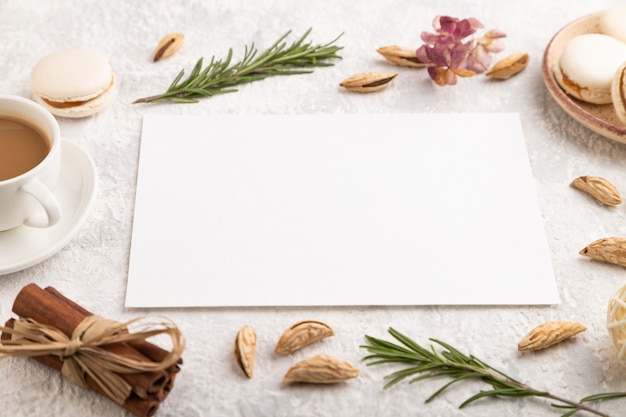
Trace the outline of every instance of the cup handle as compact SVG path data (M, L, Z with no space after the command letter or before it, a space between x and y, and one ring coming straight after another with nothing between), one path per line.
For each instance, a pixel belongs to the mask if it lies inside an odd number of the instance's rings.
M43 208L48 218L38 215L30 216L24 221L24 225L35 227L43 228L52 226L60 220L61 216L61 208L59 202L50 190L38 180L34 179L21 186L21 190L29 194L36 199Z

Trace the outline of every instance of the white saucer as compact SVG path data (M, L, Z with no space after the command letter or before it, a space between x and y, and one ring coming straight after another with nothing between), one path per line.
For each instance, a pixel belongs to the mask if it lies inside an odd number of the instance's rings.
M52 256L65 246L75 235L81 227L95 200L97 185L97 174L95 164L89 155L79 146L65 140L62 143L62 160L61 177L55 192L62 209L62 217L59 223L49 228L35 228L24 226L0 233L0 275L11 273L30 267Z

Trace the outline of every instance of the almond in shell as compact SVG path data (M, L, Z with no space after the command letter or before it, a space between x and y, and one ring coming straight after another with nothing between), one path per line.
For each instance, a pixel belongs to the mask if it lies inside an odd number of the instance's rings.
M359 374L359 370L346 361L327 355L321 354L302 361L293 366L286 374L283 379L283 383L301 382L304 383L329 384L341 382L357 377Z
M626 267L626 238L616 237L605 238L599 239L589 244L578 253L581 255L586 256L597 260L614 264Z
M350 91L353 91L362 93L366 93L379 91L389 86L393 79L397 77L398 73L365 72L353 75L342 81L339 85Z
M497 62L485 75L492 78L503 80L510 78L525 69L528 65L530 61L528 53L523 53L513 54Z
M620 194L616 187L610 182L602 177L594 176L582 176L575 179L571 182L570 186L589 195L605 205L614 206L618 205L622 203L622 199Z
M378 48L377 52L383 56L387 61L400 66L423 68L428 66L431 64L422 62L417 58L415 49L393 45L394 46L386 46Z
M518 343L518 351L534 351L544 349L563 341L577 334L586 330L586 327L579 323L568 321L552 321L541 324L532 330Z
M253 377L256 352L256 344L257 338L255 330L250 326L246 325L239 330L236 337L234 347L234 354L235 360L240 368L249 379Z
M309 320L296 323L283 332L275 348L275 352L278 354L285 355L295 351L303 347L335 334L332 328L323 322Z
M162 38L158 44L156 48L154 53L153 60L155 62L172 55L178 51L181 47L184 39L184 35L179 33L170 33Z

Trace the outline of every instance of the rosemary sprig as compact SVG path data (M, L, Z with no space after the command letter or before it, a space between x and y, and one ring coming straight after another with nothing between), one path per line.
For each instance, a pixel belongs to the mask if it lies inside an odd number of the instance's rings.
M463 408L482 398L491 397L544 397L557 403L550 404L557 409L568 410L560 417L570 417L579 412L584 411L602 417L610 417L609 415L590 407L586 403L594 401L626 397L626 392L603 393L586 397L577 402L557 396L545 391L535 389L511 377L473 356L467 356L448 344L436 339L430 339L434 344L428 350L408 337L390 327L389 332L401 345L365 335L369 344L360 346L371 353L363 359L369 361L368 365L376 365L393 363L407 364L409 366L384 377L388 382L383 386L387 389L405 379L410 377L410 383L438 377L446 377L452 380L445 384L426 399L426 403L430 402L455 383L473 379L481 381L491 386L489 390L480 391L460 404L459 408ZM435 344L444 349L438 352Z
M285 40L291 31L284 34L270 47L259 54L253 43L245 48L244 56L240 62L232 63L233 52L230 48L227 57L223 60L212 57L210 63L204 67L202 57L198 60L188 77L183 80L184 69L178 74L165 93L138 99L133 103L147 103L167 101L180 102L197 102L200 98L238 91L235 86L264 79L270 76L311 73L314 67L332 66L334 64L326 61L333 58L342 58L336 53L343 48L334 44L341 35L329 43L322 45L313 45L309 42L305 42L312 29L308 29L300 38L288 46Z

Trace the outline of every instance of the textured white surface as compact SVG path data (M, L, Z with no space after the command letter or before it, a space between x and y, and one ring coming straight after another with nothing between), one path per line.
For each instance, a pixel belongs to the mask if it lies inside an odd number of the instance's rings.
M625 207L605 208L568 186L579 175L598 175L612 180L619 189L626 190L624 171L625 146L596 135L569 118L551 99L540 76L541 54L552 35L568 22L618 2L590 0L568 1L460 1L297 2L284 0L151 2L42 0L32 1L5 0L0 3L0 92L30 97L29 73L39 58L58 49L85 45L108 55L119 81L119 97L105 111L87 119L60 120L64 137L81 145L92 155L98 167L100 187L94 210L79 234L59 254L27 270L0 277L0 315L3 321L11 316L11 304L19 289L29 282L56 287L92 311L121 320L147 313L168 315L182 328L188 339L184 368L171 394L158 412L159 417L234 416L385 416L408 415L457 416L560 415L538 400L483 401L458 411L460 401L483 386L478 384L460 385L428 406L422 402L444 381L404 384L383 392L383 377L391 368L367 368L361 363L363 334L384 337L390 325L424 343L429 336L445 340L540 388L575 398L602 391L626 391L625 369L618 362L604 323L609 296L624 283L625 269L580 258L577 251L599 237L626 235ZM562 303L552 307L471 307L247 308L136 310L123 309L131 232L142 114L340 113L385 112L439 113L444 112L520 112ZM435 14L480 18L488 28L497 27L508 33L506 54L528 50L532 61L523 74L505 82L491 82L481 77L462 81L455 87L442 89L432 84L423 72L404 69L389 89L374 95L348 94L336 85L343 79L357 72L394 70L374 52L377 47L394 44L417 46L420 30L428 30ZM327 42L342 32L343 58L336 66L292 78L274 78L243 87L238 93L216 97L197 104L131 105L133 99L163 91L182 67L189 70L199 57L224 56L230 46L237 54L251 41L263 48L290 28L298 35L311 26L314 42ZM129 416L107 399L71 385L59 375L29 360L11 359L0 362L0 402L3 416ZM319 353L331 354L350 361L361 369L360 378L334 387L281 386L282 376L295 361ZM541 321L567 319L586 324L588 331L549 351L521 355L515 350L518 340ZM336 330L336 336L287 357L275 357L273 347L285 327L300 319L324 320ZM231 351L235 334L245 323L257 328L259 347L255 378L247 381L235 367ZM150 62L154 46L168 32L183 32L187 38L181 52L157 64ZM602 403L600 407L612 416L623 415L624 401ZM488 248L472 248L488 257ZM323 134L325 126L312 126Z

